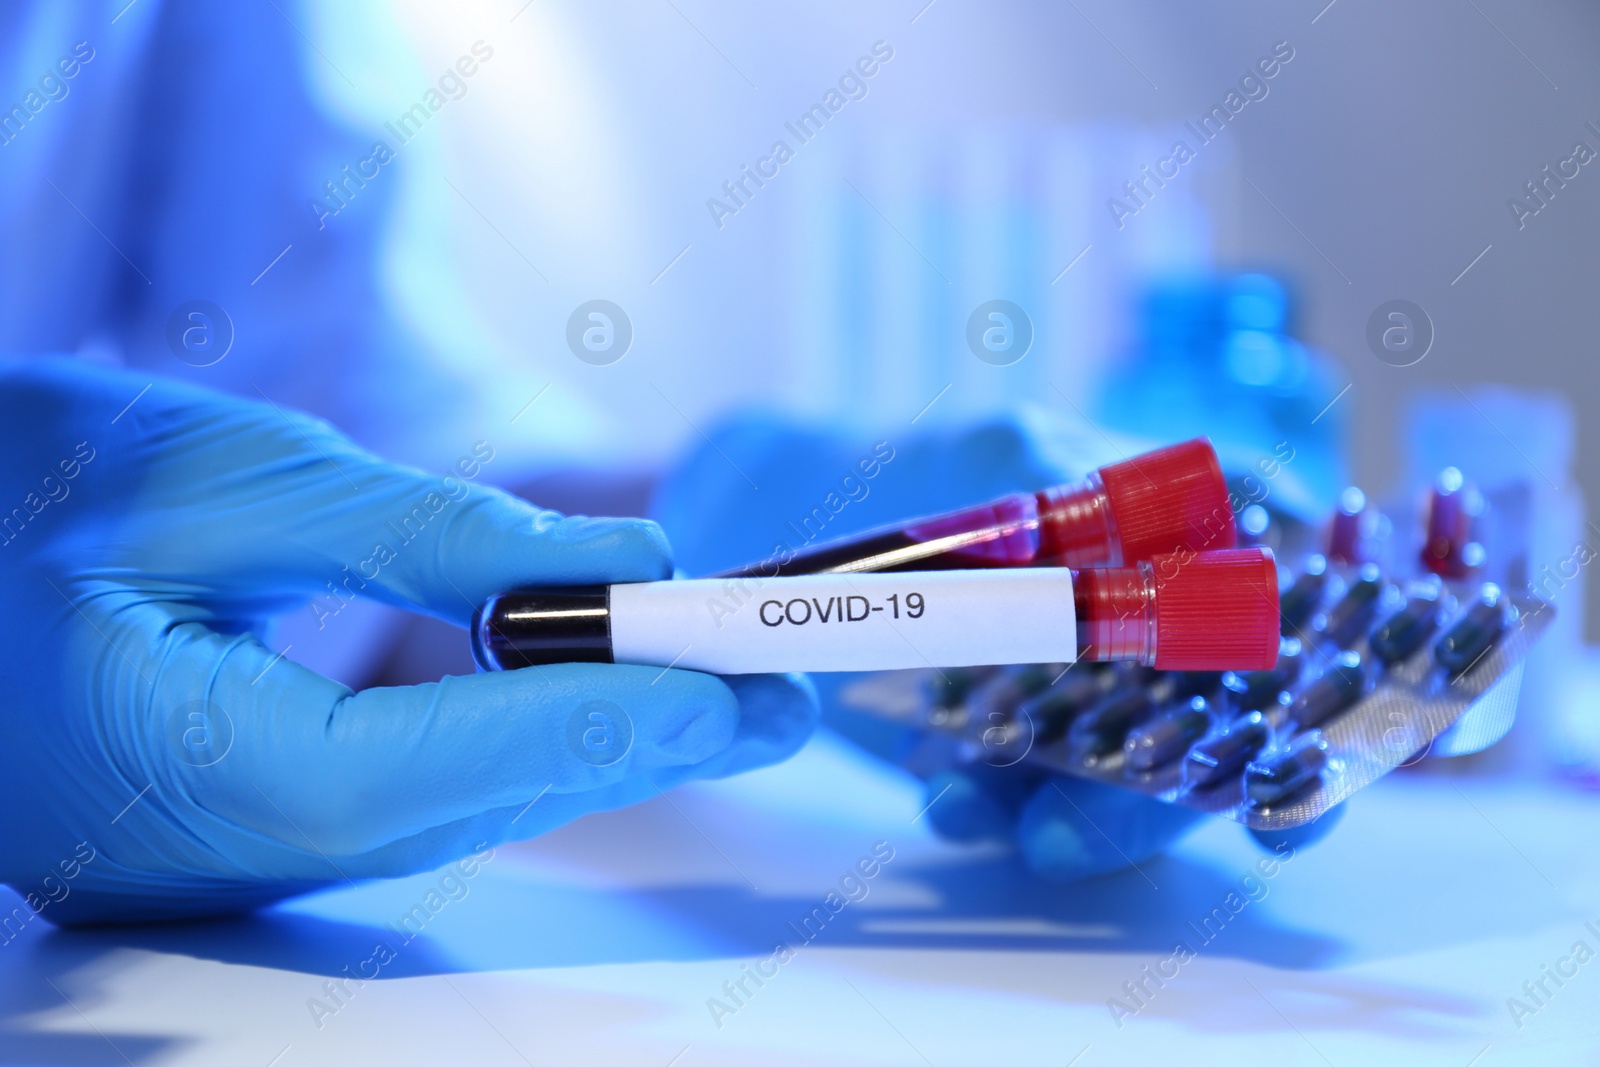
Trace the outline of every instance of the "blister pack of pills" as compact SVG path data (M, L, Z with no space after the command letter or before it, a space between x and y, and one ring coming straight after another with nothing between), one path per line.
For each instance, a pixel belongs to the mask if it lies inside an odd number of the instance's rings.
M1253 672L1160 672L1133 665L1088 663L894 673L869 677L846 690L846 704L922 728L922 745L911 761L919 772L974 761L998 767L1022 764L1116 785L1269 830L1303 825L1386 773L1427 756L1475 751L1499 739L1511 724L1525 653L1553 618L1553 608L1532 595L1511 594L1487 578L1482 546L1475 542L1459 476L1448 471L1432 494L1422 548L1380 563L1371 531L1386 520L1351 493L1328 527L1310 533L1318 552L1279 543L1281 646L1276 666Z

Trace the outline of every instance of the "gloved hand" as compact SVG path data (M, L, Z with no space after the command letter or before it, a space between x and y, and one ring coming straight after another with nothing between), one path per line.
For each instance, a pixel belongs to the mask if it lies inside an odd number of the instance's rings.
M677 563L693 575L714 573L883 525L1079 479L1090 470L1123 457L1096 433L1076 431L1035 411L950 434L909 432L899 439L849 439L839 433L761 415L744 416L721 428L661 484L651 511L678 547ZM940 835L953 840L1000 840L1013 843L1031 869L1051 879L1069 880L1135 865L1167 847L1203 817L1195 811L1078 778L1044 774L1024 765L992 767L981 764L935 772L928 776L926 818ZM916 739L907 729L841 705L839 693L861 675L814 675L827 724L875 754L897 764L915 763ZM1307 828L1255 836L1265 846L1310 844L1331 829L1343 812L1342 805Z
M257 637L270 615L358 594L465 624L483 596L516 585L663 579L672 572L665 538L652 522L560 516L474 483L472 462L442 478L385 464L313 418L166 382L56 359L0 363L0 662L6 744L0 750L0 877L55 923L200 915L248 908L331 882L416 873L510 838L528 838L589 812L625 806L692 778L724 775L787 757L813 728L816 699L803 677L760 676L724 680L693 672L613 665L562 665L355 693L266 648Z

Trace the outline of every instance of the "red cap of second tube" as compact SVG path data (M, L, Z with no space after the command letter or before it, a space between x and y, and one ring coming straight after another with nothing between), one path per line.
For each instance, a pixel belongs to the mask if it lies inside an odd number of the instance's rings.
M1236 545L1236 529L1225 480L1215 451L1209 440L1202 437L1156 450L1098 470L1114 518L1124 566L1185 546L1198 551L1229 549Z
M1039 492L1041 556L1056 564L1077 567L1130 565L1179 548L1201 551L1233 548L1237 540L1234 517L1224 476L1211 442L1202 437L1145 453L1101 468L1086 482Z

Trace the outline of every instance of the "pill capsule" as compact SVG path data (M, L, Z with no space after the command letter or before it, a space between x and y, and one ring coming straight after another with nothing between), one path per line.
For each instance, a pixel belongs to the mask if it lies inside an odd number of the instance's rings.
M1387 666L1406 660L1418 650L1433 634L1437 628L1440 614L1440 605L1437 599L1429 597L1415 597L1381 624L1369 637L1369 645L1375 657Z
M1079 662L1059 675L1049 691L1060 694L1066 699L1086 707L1105 694L1117 683L1118 674L1110 665Z
M1347 651L1339 654L1330 669L1298 695L1290 706L1288 716L1299 728L1306 729L1318 726L1355 703L1364 693L1367 677L1358 653Z
M1075 715L1083 709L1084 705L1067 694L1052 689L1021 702L1016 709L1015 718L1028 720L1032 725L1034 743L1048 744L1060 739Z
M993 674L994 668L949 668L937 673L929 685L928 693L930 704L937 707L953 708L959 706L975 687Z
M1202 696L1194 696L1185 705L1167 712L1131 731L1124 742L1123 747L1128 767L1135 770L1148 771L1182 755L1194 741L1203 736L1210 729L1212 721L1210 703Z
M968 708L975 719L986 720L997 713L1003 717L1009 717L1023 700L1046 688L1067 666L1062 665L1028 665L1000 671L972 688L967 697Z
M1163 703L1185 700L1195 696L1213 696L1220 685L1221 673L1212 671L1182 671L1161 673L1154 688L1157 701Z
M1362 566L1358 576L1341 599L1328 611L1323 632L1337 644L1345 645L1361 635L1372 623L1380 606L1385 584L1376 565L1369 563Z
M1451 627L1435 646L1433 654L1436 662L1455 677L1469 669L1492 647L1505 628L1506 613L1504 600L1498 587L1492 584L1486 584L1478 600L1455 625Z
M1077 718L1072 724L1068 737L1069 748L1078 757L1098 757L1119 749L1130 730L1144 722L1153 712L1156 706L1143 688L1113 694Z
M1325 561L1321 555L1314 555L1308 560L1305 571L1296 578L1288 590L1280 595L1280 616L1282 632L1288 636L1297 636L1309 622L1320 603L1325 590L1328 578Z
M1235 695L1235 702L1241 711L1252 711L1261 709L1276 703L1281 693L1294 683L1303 665L1302 643L1296 638L1283 638L1281 643L1277 665L1267 670L1244 672L1226 672L1222 678L1222 685Z
M1327 742L1317 735L1312 734L1293 743L1289 749L1279 754L1250 762L1245 771L1245 789L1247 798L1254 804L1260 806L1274 805L1302 791L1317 779L1328 762Z
M1266 744L1270 736L1270 730L1261 712L1251 711L1233 721L1222 734L1194 746L1189 752L1185 766L1185 775L1188 781L1199 787L1212 785L1236 775Z
M1066 671L1054 685L1017 705L1016 717L1029 719L1033 726L1035 743L1048 744L1059 740L1065 733L1072 719L1105 695L1116 681L1112 671L1096 666L1079 664Z
M1329 533L1327 558L1338 563L1361 563L1370 561L1374 550L1375 531L1380 517L1376 510L1369 507L1365 495L1358 487L1350 486L1341 493Z
M1480 491L1466 481L1459 469L1451 467L1441 472L1430 494L1426 524L1426 538L1420 561L1429 571L1447 578L1464 578L1483 565L1485 555L1483 546L1475 534L1484 510L1484 498Z

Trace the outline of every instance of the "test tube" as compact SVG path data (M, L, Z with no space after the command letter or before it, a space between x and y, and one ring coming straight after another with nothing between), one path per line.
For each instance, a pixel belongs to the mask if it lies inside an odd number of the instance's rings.
M485 671L564 662L608 662L671 666L725 674L801 671L852 671L1089 661L1134 661L1163 670L1247 670L1271 667L1278 653L1276 567L1270 550L1257 548L1163 555L1127 568L1073 570L1059 567L690 580L511 591L491 597L476 611L471 630L475 659Z
M1098 469L1081 482L1030 493L1016 493L975 507L887 527L726 572L718 577L1042 566L1118 567L1181 549L1203 551L1233 548L1237 535L1227 489L1215 451L1207 438L1196 438Z

